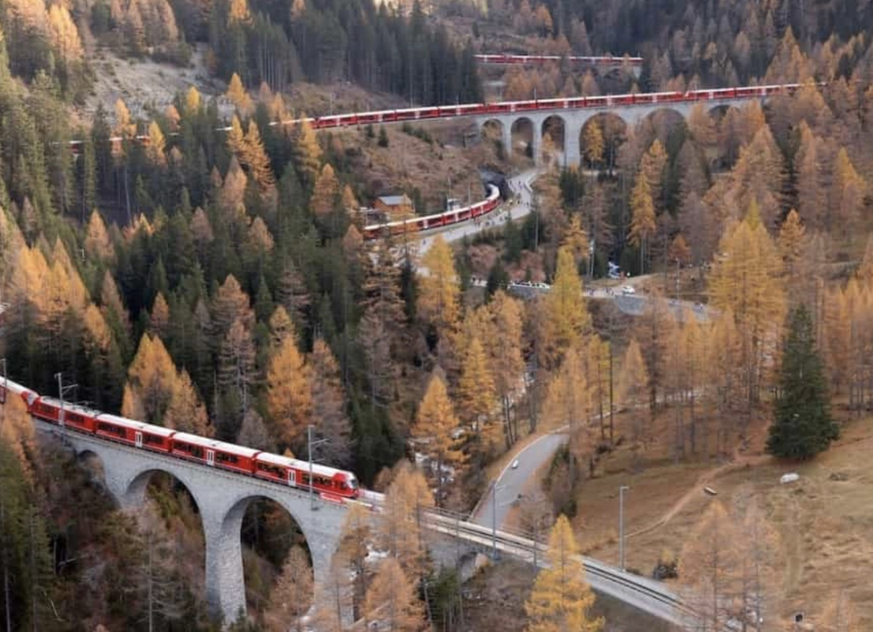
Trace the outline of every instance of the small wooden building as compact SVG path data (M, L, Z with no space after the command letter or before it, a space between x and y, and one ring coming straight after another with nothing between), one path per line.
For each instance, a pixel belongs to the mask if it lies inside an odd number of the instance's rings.
M411 199L405 194L399 195L391 195L381 196L377 198L373 206L376 211L383 213L392 220L406 218L415 215L415 209Z

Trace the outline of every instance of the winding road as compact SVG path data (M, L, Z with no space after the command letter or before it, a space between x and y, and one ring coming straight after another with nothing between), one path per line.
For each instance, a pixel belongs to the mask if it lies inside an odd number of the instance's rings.
M569 435L559 432L542 435L515 455L492 484L470 516L470 521L493 529L496 521L496 529L501 529L506 521L510 508L540 467L548 462L561 445L567 441ZM515 460L519 461L517 468L511 467Z

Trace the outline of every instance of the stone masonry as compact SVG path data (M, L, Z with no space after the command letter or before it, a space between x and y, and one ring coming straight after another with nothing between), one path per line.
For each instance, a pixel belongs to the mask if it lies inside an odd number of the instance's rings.
M299 525L310 549L316 581L324 579L329 570L330 559L337 546L346 509L341 505L323 502L316 496L313 511L308 492L294 489L248 477L231 474L179 459L110 442L60 428L34 419L37 429L58 436L81 457L95 455L102 462L106 487L123 509L141 505L151 475L158 471L169 473L185 486L196 502L201 518L205 537L206 557L205 579L207 600L213 613L223 615L225 622L233 622L245 608L245 593L240 535L243 516L249 503L258 498L267 498L281 505Z
M488 122L496 122L501 126L502 141L507 154L511 154L513 129L521 121L530 121L534 131L532 138L532 152L538 165L541 160L541 144L546 120L553 117L562 120L564 127L564 147L560 148L563 152L566 165L579 165L581 160L580 138L584 125L591 119L601 114L609 114L617 116L630 126L634 126L657 111L673 111L686 119L694 104L690 102L630 105L580 109L558 109L505 114L499 114L476 117L476 125L481 133ZM740 107L749 103L751 98L741 99L721 99L701 102L708 111L725 107Z

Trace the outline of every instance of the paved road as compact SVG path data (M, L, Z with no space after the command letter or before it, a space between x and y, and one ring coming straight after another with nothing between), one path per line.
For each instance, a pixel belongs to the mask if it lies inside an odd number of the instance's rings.
M519 465L515 470L508 464L496 481L496 491L488 490L471 517L471 521L493 529L495 516L498 530L504 523L512 504L524 490L525 485L534 475L538 467L551 459L554 453L568 438L568 434L554 433L540 437L516 455ZM496 497L496 512L493 501Z
M505 203L500 209L482 218L478 222L470 221L448 228L440 228L421 232L422 238L417 245L418 254L423 255L432 246L435 235L440 234L446 242L452 242L460 240L467 236L471 236L489 227L502 225L509 218L516 220L529 214L532 195L529 187L539 174L538 170L532 169L508 179L509 184L521 197L520 203L515 204Z

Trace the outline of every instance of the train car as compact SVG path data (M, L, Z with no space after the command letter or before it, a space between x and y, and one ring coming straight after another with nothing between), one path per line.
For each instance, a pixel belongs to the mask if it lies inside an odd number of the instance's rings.
M383 112L366 112L357 115L356 125L365 125L379 123L383 122Z
M269 453L263 452L254 457L254 476L260 478L294 487L298 486L297 469L288 465L292 460L286 457Z
M539 109L539 105L538 101L534 100L523 101L511 102L510 107L510 112L516 112L533 111Z
M719 99L734 98L736 95L735 89L729 88L725 88L723 89L717 89L710 92L710 99Z
M347 115L348 116L332 116L318 117L316 127L319 129L326 129L353 124L353 122L349 120L343 120L354 118Z
M610 105L621 106L625 106L634 105L636 95L632 94L625 94L623 95L615 95L607 98L612 99L609 102Z
M660 92L651 94L653 104L654 103L673 103L685 101L685 94L678 91L672 91L670 92ZM639 103L641 98L648 95L637 94L635 98Z
M30 411L34 401L38 398L38 394L31 390L13 381L4 378L0 380L0 404L5 404L8 396L19 396L24 403L28 411Z
M483 114L495 114L508 113L512 112L512 102L493 102L491 103L484 104L482 110Z
M171 446L170 453L176 456L221 469L250 475L254 473L254 458L260 451L186 433L176 433L171 439Z
M419 116L419 108L406 108L402 109L395 110L394 114L395 114L394 120L398 122L405 121L413 120L417 120Z
M164 453L171 452L172 438L178 431L112 415L101 413L95 418L95 435L114 441L144 449Z
M95 419L101 412L92 409L47 397L39 397L34 402L30 411L33 416L53 424L60 425L93 434L95 425Z
M557 99L546 99L537 101L538 107L540 109L562 109L567 108L568 103L568 99L555 98Z
M486 110L485 104L481 103L477 103L475 104L470 104L460 105L458 108L458 112L460 116L475 115L484 114Z
M610 97L600 96L592 96L590 97L586 97L585 107L590 108L599 108L611 105Z
M741 98L745 98L757 96L760 92L760 89L756 87L740 87L740 88L734 88L736 97Z
M309 462L268 453L261 452L254 457L254 475L259 478L298 488L309 489L310 466ZM350 472L336 469L313 463L311 467L312 477L312 489L320 493L341 498L357 499L359 487L356 477Z
M345 498L357 498L359 486L356 477L350 472L313 464L312 469L312 489L324 494L331 494ZM296 475L299 481L298 486L308 489L310 480L309 463L304 461L291 460L295 462L292 466L296 471Z

